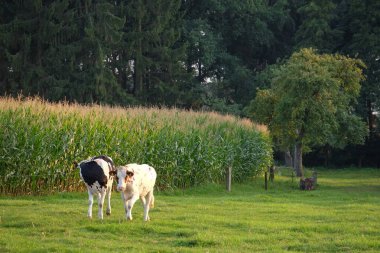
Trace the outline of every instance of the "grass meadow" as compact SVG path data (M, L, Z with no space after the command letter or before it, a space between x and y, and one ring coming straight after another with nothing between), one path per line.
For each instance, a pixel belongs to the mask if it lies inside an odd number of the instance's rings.
M96 217L96 208L94 204L94 217L92 221L86 217L87 205L87 192L65 192L42 196L0 196L0 252L241 252L380 252L380 169L362 169L318 170L318 188L313 191L300 191L287 170L283 169L275 176L275 181L269 183L269 189L265 192L263 178L259 177L243 184L234 184L231 192L226 192L223 186L218 184L207 184L187 189L156 192L155 208L150 211L151 222L142 222L142 206L137 201L133 211L134 221L126 222L119 193L113 191L112 202L112 215L99 222Z

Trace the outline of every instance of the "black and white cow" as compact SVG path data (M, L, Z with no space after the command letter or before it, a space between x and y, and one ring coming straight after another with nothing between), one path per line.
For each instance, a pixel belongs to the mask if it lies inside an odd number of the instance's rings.
M108 156L100 155L87 160L82 161L77 165L80 170L80 176L86 185L87 186L89 198L88 217L92 218L93 195L97 195L98 207L99 207L98 214L99 219L103 219L103 205L106 196L108 201L107 205L106 214L109 215L111 214L111 205L110 205L112 186L114 177L111 172L115 170L115 166L112 159Z

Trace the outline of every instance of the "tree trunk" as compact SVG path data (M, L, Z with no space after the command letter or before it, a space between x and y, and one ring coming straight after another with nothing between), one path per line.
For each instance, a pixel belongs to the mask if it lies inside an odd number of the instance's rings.
M330 146L326 145L324 149L324 166L327 167L328 167L329 163L329 160L331 152Z
M200 60L199 58L197 66L198 68L198 78L199 82L200 82L204 81L202 79L202 65Z
M285 166L289 167L293 167L293 159L290 151L288 150L287 149L284 153L285 161Z
M372 106L372 102L369 100L366 101L367 111L368 122L369 134L369 139L372 140L373 138L374 132L374 128L375 122L373 112Z
M294 154L294 169L296 173L297 177L299 177L303 178L304 176L302 162L302 143L301 141L297 141L295 145Z
M134 95L138 97L143 94L143 69L144 65L142 63L142 38L141 40L142 32L141 17L139 17L138 22L138 33L140 37L137 44L135 61L134 68L135 81L134 88Z

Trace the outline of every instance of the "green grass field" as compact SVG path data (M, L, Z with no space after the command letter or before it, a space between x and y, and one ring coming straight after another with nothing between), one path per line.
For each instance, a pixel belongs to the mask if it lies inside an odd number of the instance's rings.
M346 169L342 170L319 170L318 189L314 191L300 191L284 169L281 176L276 175L275 182L269 184L269 191L264 190L262 177L245 184L233 185L231 193L225 192L223 186L213 184L181 191L163 192L156 193L155 208L150 212L151 221L147 223L142 222L142 210L141 203L137 202L133 211L134 219L131 223L124 220L124 213L119 193L113 191L112 204L112 215L102 222L96 219L90 220L86 218L87 204L87 193L63 193L47 196L0 197L0 252L264 252L380 252L380 169ZM96 208L94 204L94 217L96 217Z

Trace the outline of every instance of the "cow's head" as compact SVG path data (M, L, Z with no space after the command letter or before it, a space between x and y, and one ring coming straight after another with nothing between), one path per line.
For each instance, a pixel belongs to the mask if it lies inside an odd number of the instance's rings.
M127 167L129 166L118 166L115 171L111 171L110 174L112 175L116 175L117 183L117 190L120 191L124 191L126 188L127 184L132 184L134 180L134 170L130 168Z

